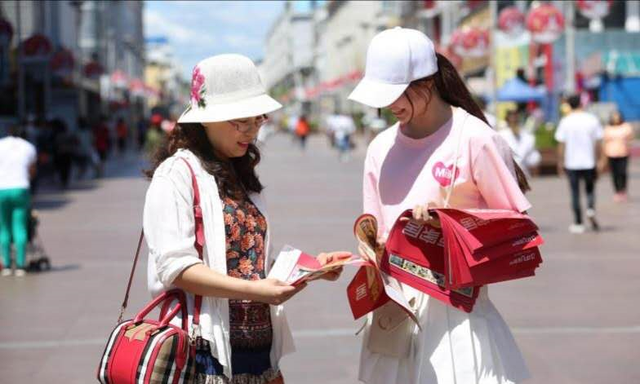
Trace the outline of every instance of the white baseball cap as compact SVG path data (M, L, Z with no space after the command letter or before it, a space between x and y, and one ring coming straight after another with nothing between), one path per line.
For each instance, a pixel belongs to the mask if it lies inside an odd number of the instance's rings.
M178 123L189 123L218 122L263 115L279 109L283 106L268 95L262 83L256 66L249 58L236 54L221 54L204 59L194 67L191 85L190 104L178 120Z
M432 75L438 71L436 54L432 41L423 33L414 29L397 27L385 30L374 36L368 47L365 72L364 77L350 95L348 99L376 108L387 107L400 97L412 81L424 78Z

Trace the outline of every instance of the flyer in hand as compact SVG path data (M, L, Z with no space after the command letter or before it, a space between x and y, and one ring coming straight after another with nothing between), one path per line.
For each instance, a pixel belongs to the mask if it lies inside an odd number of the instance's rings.
M361 265L366 261L358 255L351 255L350 257L338 259L323 265L313 256L291 246L285 245L280 252L276 260L267 277L276 279L291 285L298 285L304 282L308 282L316 279L327 273L346 265Z
M354 228L354 232L359 244L359 249L363 257L367 260L360 268L347 288L347 295L352 312L355 319L359 318L391 301L398 305L415 323L419 324L418 320L405 296L399 283L394 277L380 271L377 265L385 250L377 245L377 221L372 215L364 214L357 219Z

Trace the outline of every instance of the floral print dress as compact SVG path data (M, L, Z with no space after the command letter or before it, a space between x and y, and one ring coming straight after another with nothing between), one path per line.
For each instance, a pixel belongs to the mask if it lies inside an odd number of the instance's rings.
M263 384L275 379L281 374L271 368L270 355L272 340L272 328L269 304L246 300L229 300L230 328L230 340L232 352L232 363L233 379L230 380L223 375L223 368L212 355L208 342L198 342L196 361L196 382L204 384ZM265 242L267 227L266 219L249 199L235 200L226 196L223 200L226 237L227 275L247 280L265 279L265 259L266 255Z

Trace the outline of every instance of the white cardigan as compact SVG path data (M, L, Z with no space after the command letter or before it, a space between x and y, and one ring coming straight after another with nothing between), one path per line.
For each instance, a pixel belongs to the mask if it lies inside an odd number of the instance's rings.
M195 225L192 206L193 202L193 191L189 169L180 158L185 158L193 168L199 186L203 216L205 244L203 253L204 263L212 269L222 274L227 274L226 259L226 237L222 205L215 178L203 169L197 157L189 150L180 150L175 154L164 161L156 170L146 195L143 224L147 243L149 248L148 269L148 289L154 297L166 290L173 288L172 283L181 272L190 266L201 262L194 246L195 236ZM211 351L223 367L225 376L231 377L231 350L229 338L229 310L228 299L212 297L203 297L200 321L202 337L211 342ZM273 342L270 356L272 367L277 370L280 358L294 351L293 339L282 306L270 306L273 331ZM267 218L264 202L260 194L251 194L250 198L263 215ZM265 239L266 269L269 265L269 224L267 224L267 234ZM187 294L190 323L193 312L194 295ZM176 317L172 323L179 325L181 320Z

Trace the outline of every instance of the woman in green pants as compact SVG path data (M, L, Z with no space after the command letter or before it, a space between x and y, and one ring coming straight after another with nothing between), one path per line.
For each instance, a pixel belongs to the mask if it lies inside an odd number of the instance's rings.
M25 265L26 247L28 239L28 217L30 205L30 197L29 193L30 179L35 173L36 155L36 149L32 144L20 137L18 128L14 127L9 129L9 136L0 140L0 249L3 265L1 276L11 276L11 241L16 247L15 276L25 276Z

